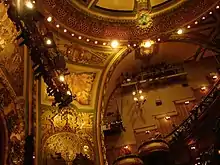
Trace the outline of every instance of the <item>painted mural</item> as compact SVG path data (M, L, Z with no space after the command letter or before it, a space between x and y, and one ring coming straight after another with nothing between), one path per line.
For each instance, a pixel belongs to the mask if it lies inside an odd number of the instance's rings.
M65 79L67 83L68 83L70 88L72 92L73 93L77 95L76 100L79 104L84 105L90 105L92 92L93 85L96 75L95 73L87 72L89 73L83 72L85 73L70 73L70 75L66 76Z

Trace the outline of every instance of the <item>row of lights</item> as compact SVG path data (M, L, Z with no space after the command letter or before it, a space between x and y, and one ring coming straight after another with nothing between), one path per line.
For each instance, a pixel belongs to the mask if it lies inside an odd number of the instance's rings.
M111 40L110 46L113 48L117 48L119 46L119 42L117 40L113 40L112 42ZM53 18L52 20L52 16L50 16L47 18L47 22L52 22ZM84 38L82 36L78 36L78 39L81 40ZM90 42L92 41L88 38L87 37L86 42ZM56 24L56 28L60 28L60 25L58 24ZM108 44L105 42L103 42L102 45L105 46ZM96 39L96 41L94 41L94 44L98 44L99 43ZM70 35L73 37L76 35L73 33ZM67 29L62 30L66 33L67 31Z
M142 42L142 46L144 46L146 48L150 48L155 42L155 41L149 40ZM117 40L113 40L109 45L113 48L117 48L120 44ZM184 29L180 28L182 29L178 29L176 33L179 35L183 34L184 33ZM50 16L47 18L47 22L52 22L53 20L52 16ZM132 46L135 47L138 45L135 43L132 45L128 44L128 47ZM86 42L91 42L91 39L87 38L86 37ZM108 45L108 43L104 42L101 44L104 46ZM78 36L78 39L81 40L84 38L82 36ZM207 18L204 16L202 16L201 20L205 20ZM155 40L158 42L162 41L160 40L162 39L158 38ZM196 26L199 22L200 21L195 21L194 23ZM98 44L99 43L96 39L94 42L94 44ZM60 25L58 24L56 24L56 28L60 28ZM187 25L187 29L189 29L192 27L189 25ZM220 7L219 5L218 5L214 8L219 9ZM214 13L211 11L210 10L209 15L211 15ZM72 33L71 36L74 37L75 35L76 34ZM66 33L67 31L67 29L62 30ZM31 7L31 4L28 5Z

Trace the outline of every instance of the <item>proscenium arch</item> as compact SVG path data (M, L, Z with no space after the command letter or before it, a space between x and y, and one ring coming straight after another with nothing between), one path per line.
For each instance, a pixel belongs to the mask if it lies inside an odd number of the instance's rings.
M116 67L123 59L130 52L128 48L127 48L125 52L113 58L105 70L102 75L103 78L100 85L100 90L98 96L97 112L95 122L95 129L97 144L99 163L100 165L104 165L106 160L104 159L106 159L103 154L105 147L103 141L101 126L102 126L103 117L107 102L105 98L105 101L104 99L106 92L107 87L108 89L108 83ZM189 43L204 47L205 48L209 50L211 50L215 52L220 52L220 48L215 43L214 45L212 41L208 41L205 37L205 40L200 37L192 37L188 36L184 38L184 36L180 37L175 37L165 40L161 40L160 44L161 43L170 42L178 42Z

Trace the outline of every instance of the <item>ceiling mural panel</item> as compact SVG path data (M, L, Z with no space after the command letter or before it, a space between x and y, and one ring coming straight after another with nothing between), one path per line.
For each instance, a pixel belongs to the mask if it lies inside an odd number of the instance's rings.
M99 81L101 74L101 70L92 68L88 68L83 66L68 64L68 69L69 67L70 74L65 76L65 80L64 81L69 84L69 88L71 89L71 92L77 96L76 99L71 104L78 109L88 111L86 112L95 110L94 109L95 104L96 92L98 87ZM51 105L51 102L53 98L48 96L46 92L46 87L46 86L43 82L42 85L42 91L45 91L45 92L42 92L41 96L41 100L42 104Z
M98 6L102 8L113 10L120 11L133 11L135 3L135 1L133 0L113 0L109 1L103 0L97 0L99 1L95 4Z
M93 86L93 84L95 79L96 73L86 72L88 73L84 72L86 73L69 73L71 74L66 76L66 81L69 85L70 90L71 88L72 93L76 94L76 100L79 104L84 105L90 105L91 103L91 94Z

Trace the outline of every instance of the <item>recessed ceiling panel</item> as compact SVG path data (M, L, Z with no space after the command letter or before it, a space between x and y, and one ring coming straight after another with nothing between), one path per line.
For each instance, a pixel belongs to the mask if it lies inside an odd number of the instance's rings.
M125 11L133 11L134 7L134 0L98 0L98 1L96 5L96 6L106 9L110 10Z

